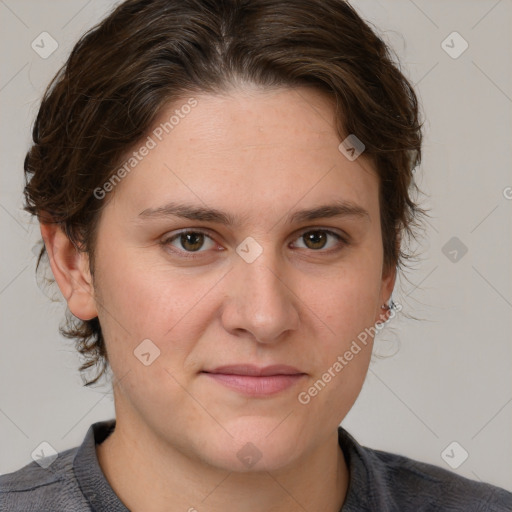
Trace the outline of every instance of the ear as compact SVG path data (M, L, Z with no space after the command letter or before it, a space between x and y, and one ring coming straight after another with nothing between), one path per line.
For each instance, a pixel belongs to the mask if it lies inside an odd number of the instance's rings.
M395 266L389 268L382 267L382 279L380 287L379 302L375 316L374 323L385 323L388 319L390 314L389 309L382 308L382 306L388 306L395 284L397 272L397 267Z
M378 308L376 312L375 318L375 322L383 323L387 321L389 316L389 310L381 308L384 305L388 305L391 296L395 285L397 270L396 266L389 269L385 270L382 277Z
M389 306L389 302L394 288L397 274L397 265L386 267L383 263L382 277L378 307L376 313L374 323L385 323L388 319L390 315L390 310L381 306ZM396 237L395 244L395 254L399 257L402 240L402 232L398 232Z
M89 266L89 258L87 253L79 251L57 224L40 223L41 234L44 241L53 274L61 292L66 300L68 307L72 314L82 320L89 320L98 316L94 296L94 291Z

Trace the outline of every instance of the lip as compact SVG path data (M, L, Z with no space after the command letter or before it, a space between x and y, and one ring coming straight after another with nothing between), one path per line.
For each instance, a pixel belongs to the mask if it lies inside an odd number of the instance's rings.
M237 365L229 365L221 366L211 370L205 370L205 372L212 374L226 374L231 375L256 376L292 375L303 374L300 370L292 366L279 364L262 367L248 364L239 364Z
M216 369L201 372L216 382L241 393L250 396L264 396L273 395L283 391L291 387L301 380L306 374L294 367L286 365L273 365L264 367L260 367L253 365L230 365L214 368Z

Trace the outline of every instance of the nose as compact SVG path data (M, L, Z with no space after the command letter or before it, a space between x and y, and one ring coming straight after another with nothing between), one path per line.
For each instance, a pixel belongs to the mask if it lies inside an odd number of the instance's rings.
M300 319L298 310L300 305L299 298L293 293L293 287L288 273L276 265L276 258L270 255L270 250L265 250L253 263L248 263L241 258L235 261L233 270L227 274L225 285L227 291L222 312L222 322L225 329L233 335L242 336L249 336L259 343L266 344L276 343L284 337L286 332L291 332L298 328Z

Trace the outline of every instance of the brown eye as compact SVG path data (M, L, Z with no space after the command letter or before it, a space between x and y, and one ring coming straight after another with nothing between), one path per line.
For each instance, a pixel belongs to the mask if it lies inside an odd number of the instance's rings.
M330 230L320 229L303 232L297 240L302 241L303 246L299 245L298 247L318 251L322 249L326 249L328 250L337 246L347 245L347 241L340 235ZM334 243L329 241L330 238L334 239Z
M182 247L188 251L196 251L200 249L204 242L204 235L201 233L189 232L187 233L182 233L180 236L180 240Z
M215 245L215 243L208 234L198 231L183 231L171 236L162 241L162 245L172 247L173 252L185 254L197 252L202 253L209 249L212 249Z
M325 232L319 231L315 231L311 232L303 234L303 239L307 247L311 249L322 249L326 244L327 240L327 236Z

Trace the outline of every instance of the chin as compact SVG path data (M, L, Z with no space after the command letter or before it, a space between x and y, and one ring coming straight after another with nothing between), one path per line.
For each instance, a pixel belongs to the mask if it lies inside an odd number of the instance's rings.
M243 417L223 425L231 436L225 433L216 439L209 439L207 453L203 453L209 464L227 471L240 473L275 471L286 468L300 457L305 447L304 441L300 435L301 429L290 420L284 419L285 415L281 418L267 417Z

